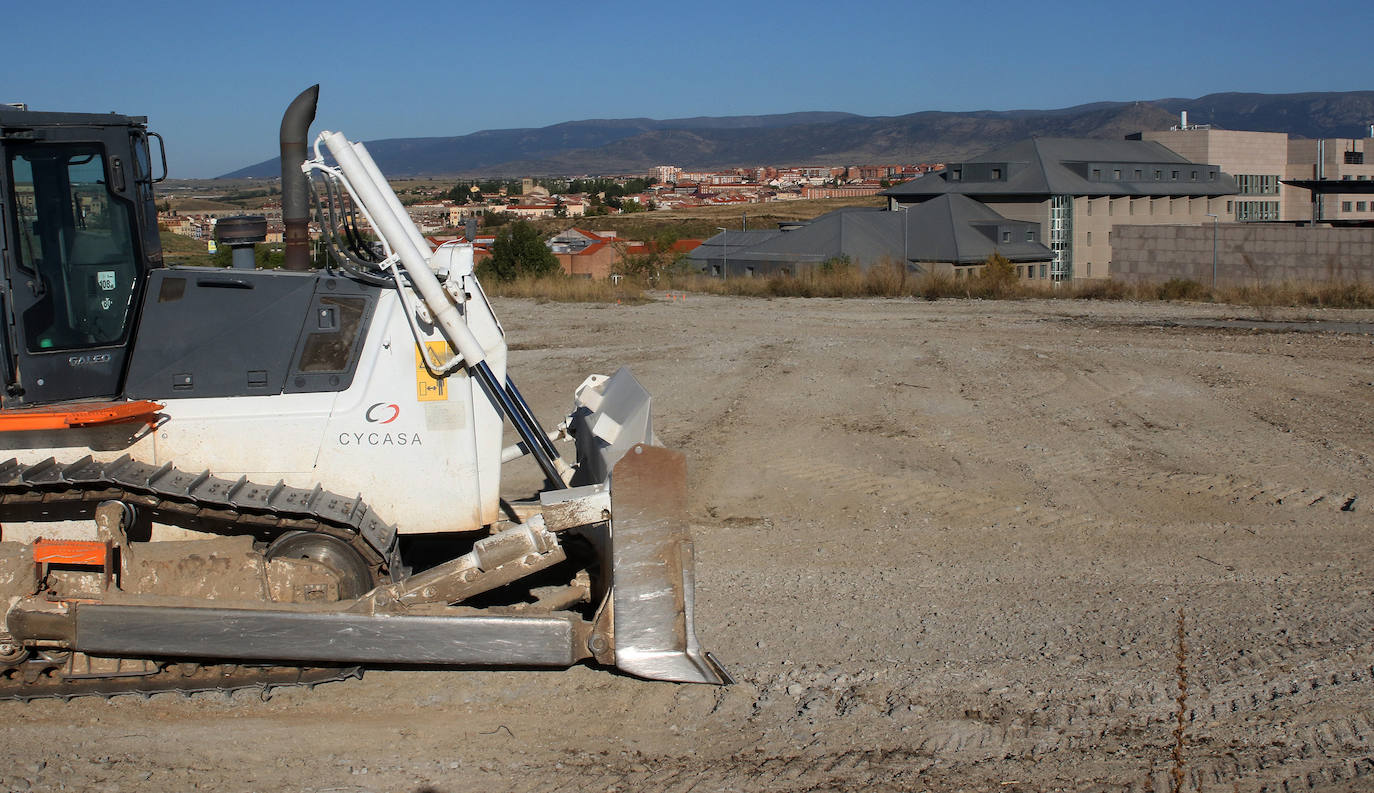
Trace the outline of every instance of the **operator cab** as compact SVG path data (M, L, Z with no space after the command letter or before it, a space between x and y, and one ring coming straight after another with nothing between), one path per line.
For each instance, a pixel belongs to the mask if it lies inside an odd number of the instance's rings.
M8 332L0 335L0 401L6 407L87 399L105 399L118 396L148 270L162 265L152 184L166 177L164 153L162 178L153 179L145 118L120 115L34 112L0 106L0 248L4 252L2 309Z

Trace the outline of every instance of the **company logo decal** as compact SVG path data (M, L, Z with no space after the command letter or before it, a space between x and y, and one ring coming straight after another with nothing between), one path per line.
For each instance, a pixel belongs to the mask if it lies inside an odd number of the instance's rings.
M110 353L95 353L69 356L68 360L69 366L76 367L80 366L102 364L111 362L112 357Z
M375 403L368 408L365 414L366 421L370 423L385 424L393 423L399 415L399 406L392 403Z
M389 446L422 446L422 438L418 432L341 432L338 437L339 446L366 446L370 447ZM365 420L370 424L379 425L391 424L399 417L400 409L398 404L379 402L368 407L364 415Z

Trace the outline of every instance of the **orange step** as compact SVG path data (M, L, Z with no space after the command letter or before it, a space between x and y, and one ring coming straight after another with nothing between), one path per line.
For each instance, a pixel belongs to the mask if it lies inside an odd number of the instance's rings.
M25 408L0 410L0 432L46 430L76 428L137 422L144 422L151 426L156 423L157 413L165 405L149 400L72 403Z
M83 565L105 567L110 549L108 543L97 541L62 540L46 540L41 538L36 540L33 549L34 563L39 564L56 564Z

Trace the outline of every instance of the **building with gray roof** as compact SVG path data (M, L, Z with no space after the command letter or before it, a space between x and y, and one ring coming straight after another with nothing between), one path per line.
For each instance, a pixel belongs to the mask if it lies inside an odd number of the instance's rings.
M1053 280L1107 277L1110 273L1112 226L1121 224L1144 225L1191 225L1232 220L1226 199L1237 192L1235 180L1215 165L1192 162L1154 141L1056 138L1033 138L1002 147L884 191L891 209L923 204L939 197L957 195L975 199L1005 217L1041 224L1047 232L1045 242L1054 254L1049 273Z
M686 257L692 269L720 278L730 271L729 264L731 258L748 249L780 234L780 230L774 229L762 230L725 230L705 240Z
M997 252L1018 265L1018 272L1024 279L1047 277L1051 252L1040 240L1040 223L1008 219L983 204L963 196L951 195L892 211L875 208L851 207L833 211L806 223L786 224L776 232L725 232L707 240L688 257L696 268L711 275L746 276L795 275L830 261L844 261L863 269L886 262L904 263L911 272L969 273Z

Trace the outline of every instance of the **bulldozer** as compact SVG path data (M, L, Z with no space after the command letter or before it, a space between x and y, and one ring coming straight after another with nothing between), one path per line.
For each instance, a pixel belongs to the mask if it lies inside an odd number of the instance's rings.
M508 372L506 336L475 274L472 245L459 241L432 246L411 220L363 144L327 130L308 142L320 87L312 86L291 102L280 125L285 267L259 270L250 265L255 222L223 219L216 236L249 259L232 268L167 265L161 250L153 185L167 177L166 146L144 117L0 108L0 236L4 273L0 343L0 699L302 686L357 676L367 667L562 668L585 663L652 680L722 684L730 677L695 637L693 551L685 521L686 458L659 444L653 430L650 395L627 369L589 377L573 392L570 411L545 430ZM536 492L503 493L502 470L526 464ZM311 268L311 218L329 261Z

